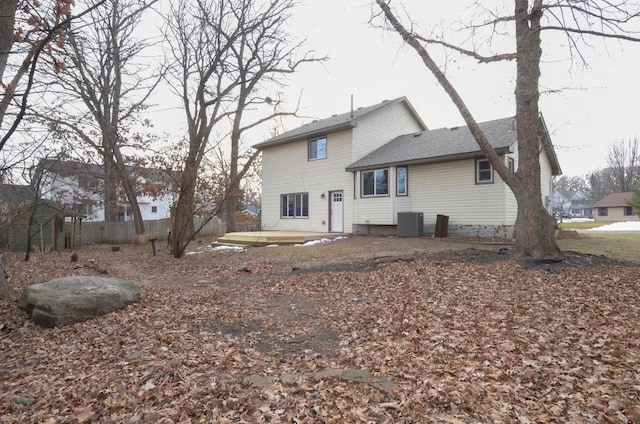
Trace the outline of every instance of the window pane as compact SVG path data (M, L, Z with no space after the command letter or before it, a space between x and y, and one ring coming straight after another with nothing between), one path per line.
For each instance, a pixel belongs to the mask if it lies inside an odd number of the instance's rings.
M326 138L322 138L318 139L309 141L309 159L312 160L317 159L326 158Z
M492 182L492 169L491 165L488 160L477 160L477 182Z
M375 170L375 194L379 195L383 195L388 194L388 170L387 169L383 170Z
M372 171L366 171L362 173L362 194L365 196L370 195L374 195L374 172Z
M309 194L306 193L302 194L302 217L308 217L308 195Z
M403 167L399 167L401 168L397 168L397 195L406 195L407 193L407 168Z

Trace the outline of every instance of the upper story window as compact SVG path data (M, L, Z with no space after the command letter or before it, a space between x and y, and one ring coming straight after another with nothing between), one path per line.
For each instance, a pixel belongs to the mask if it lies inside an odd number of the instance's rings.
M406 196L408 193L408 183L407 179L408 175L408 167L397 167L396 170L396 196Z
M477 159L476 162L476 184L493 183L493 169L490 163L487 159Z
M508 169L511 173L515 173L515 162L514 158L509 157L508 159L507 157L507 163Z
M322 137L309 141L309 160L323 159L327 157L327 142L326 137Z
M361 187L362 196L380 196L389 194L389 169L379 169L378 170L364 171L362 173L362 189Z

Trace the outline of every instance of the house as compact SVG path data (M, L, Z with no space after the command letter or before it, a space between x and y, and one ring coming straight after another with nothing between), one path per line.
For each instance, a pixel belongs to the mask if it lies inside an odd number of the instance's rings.
M590 218L593 217L593 201L588 195L579 190L566 191L564 190L554 190L553 195L554 213L564 216L578 217L582 218L586 217Z
M408 100L403 97L312 122L267 140L254 146L262 152L262 229L363 234L376 233L395 233L399 226L413 225L410 221L416 221L416 233L433 232L439 215L447 217L449 235L511 236L517 212L516 198L483 155L467 127L446 128L429 130ZM515 123L514 118L505 118L479 124L508 167L515 171L518 156ZM560 168L549 138L545 137L541 142L542 196L551 213L552 176L560 174Z
M0 247L7 248L13 251L23 251L27 249L28 235L31 235L31 247L45 251L78 247L82 241L82 215L68 209L61 204L51 201L37 198L32 187L28 185L22 185L0 184Z
M595 211L594 220L597 221L639 221L640 219L634 212L632 207L628 203L634 194L631 192L620 192L618 193L613 193L608 195L594 204L593 207Z
M104 195L106 174L102 165L74 161L44 160L39 165L33 181L39 181L41 197L61 203L68 208L84 215L87 222L94 222L105 221ZM177 190L174 177L161 170L138 167L126 167L129 174L134 176L138 202L143 220L156 220L170 217L171 207L177 195ZM116 196L117 221L133 221L133 215L124 192L117 183Z

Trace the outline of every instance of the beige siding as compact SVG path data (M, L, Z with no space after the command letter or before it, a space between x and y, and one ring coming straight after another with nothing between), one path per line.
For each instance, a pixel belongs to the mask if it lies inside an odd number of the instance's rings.
M541 192L543 204L547 205L547 210L552 214L553 202L551 201L553 193L552 180L552 168L549 160L543 149L540 155L541 181Z
M355 161L399 136L410 133L420 131L420 127L403 103L399 103L390 107L379 110L372 114L361 119L353 131L353 136L354 144L351 163Z
M635 221L639 221L640 219L637 215L624 215L625 207L607 207L607 216L600 216L600 208L594 208L594 220L601 222L612 222Z
M353 175L345 171L345 167L351 162L351 130L327 135L327 159L308 161L308 148L306 140L268 148L263 151L262 229L268 230L318 231L323 232L329 231L329 190L344 190L344 232L351 232L352 224L352 215L349 211L353 208ZM280 196L283 194L307 192L309 196L309 219L297 218L281 218Z

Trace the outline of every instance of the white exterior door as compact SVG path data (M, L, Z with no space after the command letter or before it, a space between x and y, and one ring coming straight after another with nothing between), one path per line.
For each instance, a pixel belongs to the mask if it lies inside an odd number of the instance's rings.
M334 191L330 193L330 215L329 219L330 223L330 232L340 232L340 233L344 231L343 224L343 191Z

